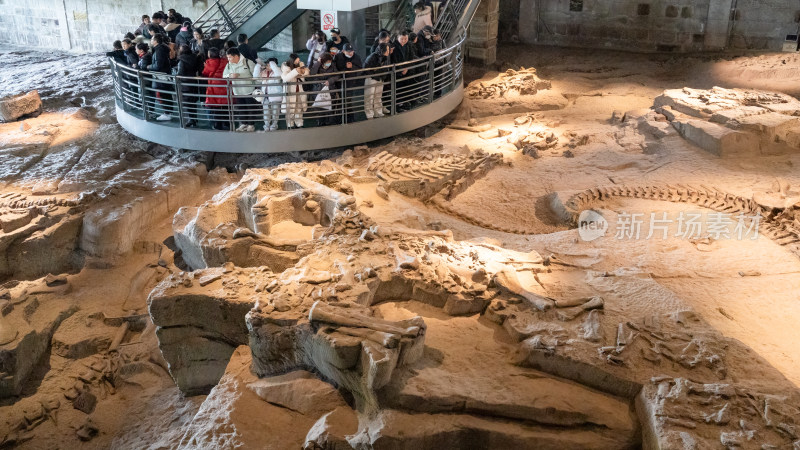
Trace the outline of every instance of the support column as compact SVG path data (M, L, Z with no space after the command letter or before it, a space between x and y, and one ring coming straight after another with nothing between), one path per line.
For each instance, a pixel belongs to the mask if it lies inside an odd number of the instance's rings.
M520 41L527 44L538 43L539 39L540 6L541 0L520 0L518 14L519 22L518 31Z
M353 11L339 11L337 14L337 26L341 29L343 34L349 38L350 42L354 47L357 53L366 59L365 53L368 48L365 41L366 24L365 13L365 9Z
M704 46L704 50L724 50L727 44L729 25L731 20L732 0L710 0L708 10L708 15L705 29Z
M61 38L60 39L64 50L72 50L72 45L69 28L69 23L67 14L67 10L65 0L61 0L60 4L61 8L58 21L60 34Z
M496 61L497 41L499 17L499 0L480 0L480 4L478 7L473 20L469 28L467 44L468 50L467 54L470 59L488 65L492 64Z

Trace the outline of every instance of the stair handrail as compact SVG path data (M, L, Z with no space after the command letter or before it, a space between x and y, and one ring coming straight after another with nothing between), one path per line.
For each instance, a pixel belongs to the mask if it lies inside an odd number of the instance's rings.
M466 28L468 24L463 21L470 8L470 2L478 3L480 0L451 0L446 3L444 10L438 17L434 27L441 32L442 40L446 42L450 41L452 31L458 29L460 26ZM473 15L476 8L472 8Z
M391 33L397 33L401 31L409 25L410 19L411 0L400 0L393 15L387 23L385 28Z
M255 0L221 0L215 0L214 4L207 9L194 23L194 27L199 27L206 31L213 29L219 30L222 38L228 38L230 34L243 24L259 10L263 6L269 1Z

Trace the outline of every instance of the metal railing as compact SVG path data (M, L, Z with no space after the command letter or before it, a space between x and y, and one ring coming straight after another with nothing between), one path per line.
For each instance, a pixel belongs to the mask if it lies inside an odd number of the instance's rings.
M258 11L258 10L270 0L215 0L213 4L192 24L196 28L202 28L206 33L215 28L219 30L223 38L229 37L231 33L237 29Z
M226 38L242 25L270 0L215 0L213 4L194 22L193 26L201 28L207 32L213 29L218 29L222 37ZM435 27L441 31L443 39L446 43L458 26L461 18L467 9L471 0L450 0L446 4L441 14L438 15ZM410 0L400 0L395 13L386 26L390 31L397 32L408 26L412 21L413 13Z
M363 69L303 77L297 80L278 78L221 78L189 77L135 70L110 59L117 107L142 121L155 122L165 127L209 129L223 132L251 125L260 130L268 130L277 123L278 129L300 126L317 126L345 124L381 116L402 114L435 102L440 97L463 84L464 46L467 32L463 29L458 42L436 53L412 61L370 69ZM171 120L157 121L159 117L171 116Z
M458 25L470 2L475 0L449 0L445 5L444 9L438 16L434 27L440 31L444 42L448 42L453 32L457 29Z

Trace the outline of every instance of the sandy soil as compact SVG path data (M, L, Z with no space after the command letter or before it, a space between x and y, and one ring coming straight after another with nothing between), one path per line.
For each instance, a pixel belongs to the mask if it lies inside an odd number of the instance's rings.
M499 50L500 68L530 66L553 84L548 95L562 96L564 108L534 112L537 125L559 136L559 145L533 158L467 131L446 128L447 121L426 127L423 146L437 146L436 154L457 155L479 148L502 153L508 164L490 170L450 204L457 213L485 222L527 231L523 234L512 234L475 225L393 191L386 202L375 194L375 183L354 184L355 195L365 212L381 224L397 224L420 229L451 229L457 240L489 240L518 251L536 250L545 257L555 256L577 269L538 279L548 296L576 296L582 283L611 295L637 297L644 312L651 302L666 301L652 292L629 292L607 279L586 277L586 273L633 272L649 278L690 305L716 330L749 346L796 385L800 387L800 355L796 347L796 320L800 315L800 263L797 256L764 237L754 241L718 241L703 249L685 239L634 241L606 237L586 244L549 207L550 194L610 185L705 184L745 197L769 190L777 177L800 187L800 150L793 154L726 159L713 156L674 133L658 139L627 123L611 123L614 111L643 113L665 89L727 87L766 89L800 96L800 54L676 56L631 54L593 50L512 46ZM20 171L27 163L0 162L0 191L28 191L48 176L62 183L74 176L69 192L77 193L114 186L124 192L148 177L95 180L96 172L81 175L81 157L87 150L123 147L164 160L169 170L184 170L186 160L199 161L208 169L223 167L232 172L249 167L274 167L282 163L337 158L342 152L278 155L194 155L145 143L126 134L114 121L110 79L101 56L14 50L0 53L6 62L0 74L0 96L37 88L44 99L44 114L25 121L36 130L49 130L53 158L29 171ZM182 397L160 363L155 336L141 335L147 368L129 377L116 393L101 400L91 418L100 431L93 440L84 443L74 435L88 417L71 407L57 419L38 426L17 448L172 448L179 441L205 397ZM146 312L146 296L156 279L131 288L135 275L165 258L170 270L179 271L166 244L163 255L137 251L86 267L70 277L70 297L82 312L103 312L109 316ZM470 377L455 377L467 394L480 398L493 394L479 391L494 358L507 360L509 351L491 326L466 318L450 320L428 311L431 334L429 354L441 346L453 367L425 368L416 376L447 384L444 374L461 371ZM58 394L76 379L83 360L72 360L53 354L46 357L20 395L1 400L0 416L19 414L27 400ZM688 212L692 206L624 198L604 204L604 216L612 220L621 212ZM21 145L34 147L44 134L26 135L18 123L0 124L0 153ZM172 233L171 218L153 222L138 241L164 244ZM413 134L394 141L370 144L372 152L385 145L410 155L424 156ZM182 206L199 205L217 192L219 183L233 180L222 171ZM479 122L497 128L512 128L519 113L479 118ZM473 347L451 339L457 333L478 335L487 342ZM310 228L288 223L278 233L310 237ZM589 392L603 408L628 410L599 394ZM465 354L473 350L482 357L483 364L473 368ZM526 378L516 381L521 392L534 380ZM402 316L406 311L395 311L387 305L385 314ZM483 68L469 68L476 79L482 76ZM500 374L509 379L519 375L512 372ZM558 386L565 391L582 387ZM533 111L538 100L529 100ZM578 409L582 405L558 405Z

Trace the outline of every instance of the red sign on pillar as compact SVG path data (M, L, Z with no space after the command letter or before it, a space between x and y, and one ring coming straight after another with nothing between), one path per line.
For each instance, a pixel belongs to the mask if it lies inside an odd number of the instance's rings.
M332 29L337 27L337 11L327 11L323 10L320 11L321 15L321 22L322 30L329 33Z

